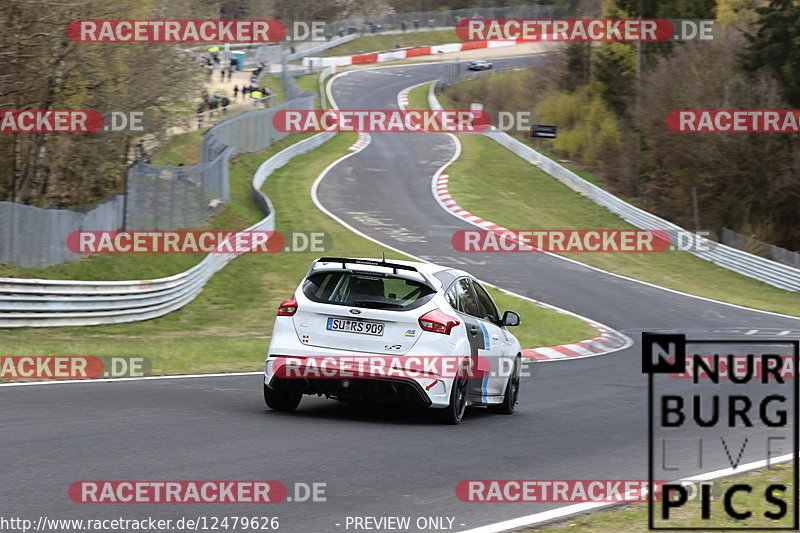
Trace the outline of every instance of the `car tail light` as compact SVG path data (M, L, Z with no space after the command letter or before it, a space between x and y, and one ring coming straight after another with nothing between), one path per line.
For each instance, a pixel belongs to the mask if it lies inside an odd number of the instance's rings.
M438 309L435 309L420 317L418 321L423 330L449 335L453 327L458 326L461 322L455 318L448 315Z
M277 316L293 316L296 312L298 308L297 301L293 295L292 297L284 301L280 304L278 309Z

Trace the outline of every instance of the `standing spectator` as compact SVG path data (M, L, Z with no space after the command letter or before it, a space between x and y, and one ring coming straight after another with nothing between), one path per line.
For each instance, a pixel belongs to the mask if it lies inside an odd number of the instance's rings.
M230 101L226 96L222 96L220 102L223 116L227 114L227 107L230 103Z
M404 34L407 30L407 24L404 20L402 23L401 21L401 29Z
M197 125L198 129L202 128L203 124L204 114L206 106L205 100L200 102L198 106L196 111L197 117Z
M237 70L238 63L238 59L234 56L231 56L230 63L230 67L231 71L236 70Z
M249 87L245 85L243 85L242 90L242 97L245 98L246 98L248 93L249 93Z
M413 22L414 24L415 30L419 30L420 26L420 21L417 19L416 18Z
M238 99L238 94L239 90L238 85L235 85L233 89L233 93L234 99Z
M229 83L231 80L233 68L231 68L233 67L229 68L227 73L228 81Z
M210 66L210 65L206 67L207 75L207 81L209 84L212 80L213 72L213 66Z
M225 70L226 69L222 68L220 70L220 82L224 82L225 80Z
M433 18L430 18L428 21L428 27L429 29L433 29L435 24L435 22Z

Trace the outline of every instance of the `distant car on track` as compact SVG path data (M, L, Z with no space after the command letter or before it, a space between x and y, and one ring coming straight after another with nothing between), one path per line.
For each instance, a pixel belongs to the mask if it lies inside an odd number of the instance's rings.
M473 60L468 62L467 66L468 70L478 71L481 70L488 70L493 68L493 64L485 60Z
M511 414L517 402L520 385L521 349L519 341L506 328L520 324L520 315L510 310L501 315L494 302L480 282L466 272L426 263L395 260L340 258L320 258L313 262L305 277L293 295L279 305L265 365L264 395L267 406L275 410L292 411L298 406L304 393L346 400L381 401L432 408L442 423L456 424L460 422L467 406L485 406L496 412ZM336 361L339 371L366 357L403 363L434 358L439 361L418 374L386 375L386 368L364 367L351 378L344 371L322 377L307 371L309 367L290 367L297 364L307 365L313 360ZM447 361L456 362L448 372Z

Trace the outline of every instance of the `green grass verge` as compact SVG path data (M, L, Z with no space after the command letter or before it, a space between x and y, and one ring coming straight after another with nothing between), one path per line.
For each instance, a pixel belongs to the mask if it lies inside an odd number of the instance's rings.
M460 158L448 168L450 193L464 209L502 226L513 229L629 229L634 228L609 211L575 192L490 139L479 135L459 135L463 150ZM800 316L800 294L784 291L727 270L684 252L664 252L660 253L582 253L560 254L596 267L685 292L750 307ZM487 185L493 191L492 202L484 201Z
M213 277L195 300L180 310L158 319L137 323L77 328L55 328L44 330L32 328L4 330L0 342L0 355L133 355L150 357L154 375L257 370L261 368L277 305L291 293L317 254L295 253L273 255L245 254L235 259ZM328 231L333 239L332 254L379 257L384 250L388 257L397 257L395 253L356 235L335 223L315 207L309 196L311 184L326 166L343 154L356 138L356 134L344 132L316 150L295 159L271 176L264 187L276 209L278 231ZM576 341L593 335L593 331L579 320L493 291L500 308L517 310L523 316L523 324L516 331L526 347ZM261 215L250 199L250 182L255 171L266 158L302 137L292 136L269 149L239 157L232 164L230 173L232 201L230 206L212 222L212 226L227 229L241 229L260 219ZM137 261L144 265L124 261L124 256L112 256L121 266L103 256L92 257L77 263L24 272L39 277L49 277L51 273L61 273L64 277L90 279L94 276L100 279L117 278L102 270L108 269L125 278L134 279L129 274L158 267L152 263L186 260L181 256L138 255ZM99 260L109 261L101 264L92 263Z
M196 131L179 134L168 138L161 144L151 158L151 163L158 165L192 165L199 162L200 154L199 148L202 136L203 130Z
M529 82L529 72L522 70L517 70L494 75L488 78L480 78L460 81L454 86L437 95L439 102L445 109L462 108L468 107L470 102L463 102L455 103L459 100L454 97L457 91L463 91L463 94L474 94L474 101L484 103L479 93L489 94L492 87L505 84L525 83ZM552 149L552 142L546 139L533 139L529 135L518 132L508 132L514 137L554 160L559 162L563 166L594 185L605 188L605 177L587 169L580 161L563 159L563 156L554 153ZM636 206L643 207L643 203L638 200L625 197L624 199Z
M706 528L710 527L747 528L764 528L764 532L777 527L792 528L791 497L793 490L793 469L783 464L784 468L762 469L730 477L719 481L714 487L714 500L711 505L711 519L706 521L700 519L701 506L698 500L689 502L679 509L673 510L669 524L656 522L662 527ZM565 532L598 533L616 533L622 531L630 533L648 532L648 503L634 503L582 515L544 527L526 530L532 532L560 533ZM753 489L751 494L738 492L735 501L736 508L742 510L749 509L753 516L740 522L725 515L722 495L727 488L736 483L745 483L751 485ZM775 521L763 516L764 511L776 512L777 508L773 505L765 503L763 496L767 486L774 483L786 485L787 489L781 498L789 504L789 511L783 519Z
M271 91L272 97L269 101L271 106L279 104L285 101L285 97L282 86L282 77L280 76L269 74L263 74L259 79L259 87L269 87Z
M409 109L414 110L424 110L429 109L427 96L429 91L430 83L418 87L410 91L408 96L409 102Z
M301 91L305 91L319 93L320 89L319 84L319 79L320 73L310 74L299 76L296 80L296 84Z
M320 102L320 95L319 97L320 89L319 82L320 72L315 74L309 74L298 77L295 81L297 86L301 91L317 93L317 97L314 101L314 108L318 109L321 107Z
M399 44L401 48L416 46L424 46L454 43L462 41L456 35L454 30L435 30L431 31L411 32L400 34L389 34L359 37L350 42L339 45L324 51L322 56L339 56L390 50Z

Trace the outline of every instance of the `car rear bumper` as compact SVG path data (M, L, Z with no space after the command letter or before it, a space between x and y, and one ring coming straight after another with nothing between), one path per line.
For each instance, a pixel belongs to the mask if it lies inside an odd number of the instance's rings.
M372 373L355 372L351 374L341 373L326 378L324 372L312 377L306 373L296 374L276 371L278 362L284 356L272 356L267 358L265 365L264 382L269 388L294 390L309 394L331 396L380 402L385 401L438 408L448 406L450 389L454 380L448 377L432 376L413 377L409 376L376 375Z
M280 390L291 390L306 394L330 396L342 399L376 402L387 402L420 407L431 407L433 403L432 399L418 382L409 378L360 378L356 379L338 378L289 379L273 376L267 381L265 376L265 382L269 388Z

